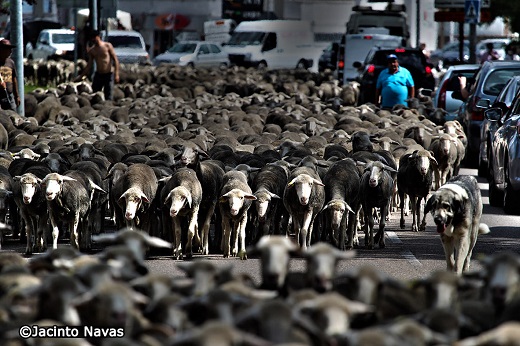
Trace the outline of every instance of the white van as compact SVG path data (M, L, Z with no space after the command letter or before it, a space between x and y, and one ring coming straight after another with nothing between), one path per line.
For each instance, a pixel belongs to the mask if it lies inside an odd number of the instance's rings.
M231 36L235 29L237 25L235 21L231 19L221 19L217 20L213 20L204 22L204 41L216 42L222 44L229 42Z
M45 60L54 59L56 60L61 59L74 60L74 53L76 36L74 30L64 29L45 29L40 32L34 48L31 43L27 43L25 56L29 59L41 59Z
M318 59L327 43L319 44L315 43L310 21L286 20L259 20L241 22L236 28L230 40L224 47L229 56L230 63L240 66L276 69L287 68L307 68L318 71Z
M384 34L368 33L363 34L355 34L343 35L340 45L337 66L338 76L338 80L343 84L356 79L359 76L358 63L362 64L371 48L374 47L378 47L391 48L400 47L402 43L402 37Z
M130 30L110 30L108 31L101 31L101 37L103 41L110 42L113 46L117 57L120 63L133 64L151 64L150 59L146 47L144 39L139 32Z

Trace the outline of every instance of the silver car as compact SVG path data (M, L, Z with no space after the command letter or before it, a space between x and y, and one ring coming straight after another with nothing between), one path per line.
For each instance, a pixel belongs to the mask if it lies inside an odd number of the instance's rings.
M165 52L155 57L154 64L158 65L162 63L173 63L181 66L202 67L217 67L230 65L229 64L228 54L224 52L221 45L215 42L199 41L182 41L175 44Z
M458 79L459 76L463 76L468 79L472 78L480 66L479 64L465 64L463 65L458 65L450 66L439 83L433 99L434 107L442 108L448 112L445 118L446 121L453 120L457 117L457 111L464 101L453 98L452 95L454 91L460 90L460 83Z
M120 63L129 64L149 64L150 62L149 55L146 49L146 45L142 36L139 32L123 30L112 30L107 32L102 30L101 37L104 41L110 42L113 46L117 57Z

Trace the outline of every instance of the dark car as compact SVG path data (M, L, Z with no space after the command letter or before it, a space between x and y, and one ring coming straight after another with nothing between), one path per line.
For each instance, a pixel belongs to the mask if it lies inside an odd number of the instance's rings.
M471 85L469 90L470 94L459 110L458 117L463 127L468 139L467 151L465 156L466 164L475 167L478 165L480 146L480 130L484 116L484 111L491 106L508 81L516 75L520 75L520 61L485 61L482 66L475 76L475 80Z
M319 58L318 65L319 73L329 68L332 72L336 69L339 44L335 42L328 45L323 51Z
M426 57L420 49L410 48L402 48L382 49L377 47L370 50L365 60L362 73L359 79L361 86L360 100L359 104L370 102L375 102L376 88L376 84L378 77L382 70L388 67L387 57L390 53L396 55L400 66L407 68L410 72L414 81L415 89L425 88L433 90L435 86L435 80L432 74L432 66L427 63Z
M489 154L489 201L492 206L503 207L505 212L509 214L520 214L520 93L517 93L515 98L509 110L504 114L500 107L494 107L485 111L486 118L491 122L496 122L498 127L492 139Z
M488 176L489 151L494 134L500 125L499 121L490 120L485 116L481 126L480 135L480 147L479 156L478 175L482 177ZM520 88L520 75L518 75L509 80L497 97L491 107L492 108L498 108L508 117L508 112Z
M448 68L450 66L468 62L470 53L469 45L469 41L465 39L463 49L463 58L461 63L460 54L460 45L459 41L451 42L447 44L441 49L436 50L431 53L430 57L430 61L434 66L439 71L444 68Z

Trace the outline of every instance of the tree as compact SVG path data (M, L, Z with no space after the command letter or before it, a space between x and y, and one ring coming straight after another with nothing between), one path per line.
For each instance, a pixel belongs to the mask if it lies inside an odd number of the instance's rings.
M497 17L502 17L512 32L520 32L520 1L504 0L491 0L490 5L490 10L492 21Z
M5 0L0 2L0 14L10 14L10 0ZM38 0L24 0L22 1L32 6L38 2Z

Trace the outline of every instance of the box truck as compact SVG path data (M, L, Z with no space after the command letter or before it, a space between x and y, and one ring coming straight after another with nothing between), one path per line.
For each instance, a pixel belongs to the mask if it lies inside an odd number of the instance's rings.
M240 66L275 69L288 68L306 68L314 71L318 71L318 60L327 42L318 43L314 42L314 34L311 28L311 23L307 21L289 20L259 20L241 22L236 28L225 48L231 63Z

